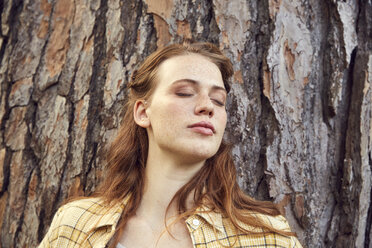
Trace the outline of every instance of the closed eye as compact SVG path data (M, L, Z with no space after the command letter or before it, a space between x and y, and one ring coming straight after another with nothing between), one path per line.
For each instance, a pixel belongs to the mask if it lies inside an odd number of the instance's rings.
M222 102L218 100L214 99L211 99L219 106L223 106L226 105Z
M192 96L194 94L186 93L176 93L177 96L186 97Z

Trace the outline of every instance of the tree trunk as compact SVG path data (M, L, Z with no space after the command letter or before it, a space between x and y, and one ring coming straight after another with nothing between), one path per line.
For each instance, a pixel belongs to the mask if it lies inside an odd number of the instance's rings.
M44 236L57 209L67 197L74 195L89 195L101 180L105 170L104 154L108 144L114 139L123 115L123 108L126 97L126 85L132 72L143 59L158 48L186 37L216 43L233 62L235 71L227 108L229 117L226 139L234 144L233 153L237 168L239 184L249 194L259 199L272 200L277 203L305 247L372 247L372 196L371 187L372 173L372 1L354 0L251 0L205 0L182 1L170 0L8 0L0 3L1 17L0 50L0 103L0 247L35 247Z

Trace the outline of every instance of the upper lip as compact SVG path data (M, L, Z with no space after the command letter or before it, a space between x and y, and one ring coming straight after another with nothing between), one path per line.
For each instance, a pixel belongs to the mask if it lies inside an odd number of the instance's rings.
M215 133L215 129L212 123L205 121L200 121L202 122L195 123L191 125L187 126L190 128L197 127L202 127L211 129L213 133Z

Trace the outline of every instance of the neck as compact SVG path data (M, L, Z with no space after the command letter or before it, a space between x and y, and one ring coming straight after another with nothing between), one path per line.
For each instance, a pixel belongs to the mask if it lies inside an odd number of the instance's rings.
M167 154L152 153L150 148L146 166L145 175L146 177L144 193L139 207L136 213L137 217L142 217L154 223L164 223L165 216L168 220L177 215L177 207L175 203L171 203L168 213L166 210L176 192L190 180L202 167L205 161L194 163L183 163L178 161ZM192 197L189 197L187 204L188 208L193 206Z

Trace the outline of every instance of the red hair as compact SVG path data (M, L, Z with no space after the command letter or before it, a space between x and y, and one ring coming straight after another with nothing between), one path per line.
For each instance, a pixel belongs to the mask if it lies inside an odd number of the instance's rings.
M128 85L130 90L126 106L126 112L118 135L111 145L107 156L108 168L106 177L94 195L101 197L108 204L122 201L127 195L131 195L119 222L115 236L110 243L110 247L115 247L129 218L134 215L140 204L144 190L145 169L148 152L148 138L146 130L135 123L132 110L137 99L149 99L156 86L156 74L161 63L171 57L193 53L202 55L218 66L222 76L226 90L230 90L229 79L233 74L233 68L229 59L223 55L217 47L210 43L195 43L185 42L181 44L174 44L163 48L150 55L133 75ZM244 194L237 183L236 176L236 169L232 159L230 146L222 142L216 154L207 160L199 172L186 184L178 190L168 207L174 202L179 210L179 218L186 218L194 213L199 205L206 204L213 211L218 211L230 219L235 228L245 233L250 233L237 223L241 222L256 227L260 227L269 232L274 232L284 235L295 235L292 233L281 230L277 230L268 224L247 214L247 210L273 216L280 215L279 211L272 202L258 201ZM186 201L188 196L193 193L195 205L192 209L186 209Z

